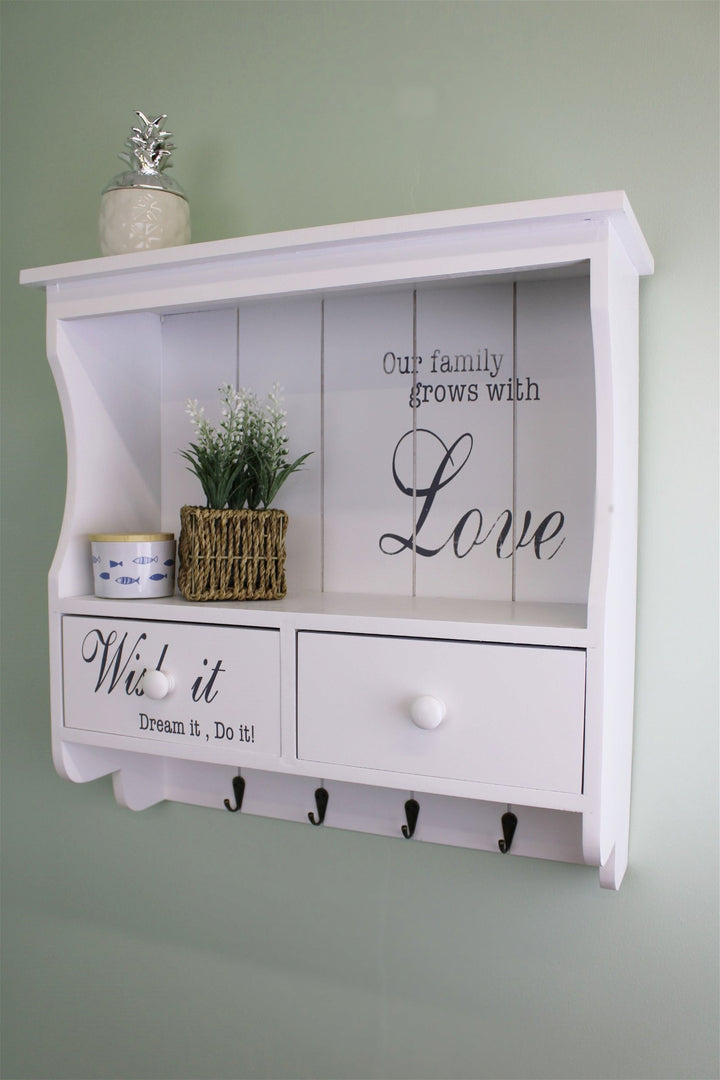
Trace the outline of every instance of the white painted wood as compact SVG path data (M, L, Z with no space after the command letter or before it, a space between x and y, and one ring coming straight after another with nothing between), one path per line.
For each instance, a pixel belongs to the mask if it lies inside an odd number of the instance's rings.
M516 431L516 525L517 550L514 597L519 600L549 600L584 604L587 599L593 536L595 499L595 391L592 336L590 320L589 278L579 277L560 281L519 282L517 286L517 355L514 408ZM533 529L523 541L524 514L529 509L533 516ZM544 521L548 524L540 534L536 530Z
M113 774L113 787L116 800L120 805L132 810L138 811L146 809L165 799L165 763L163 759L149 759L142 757L133 761L128 767L122 768Z
M405 803L414 792L421 808L414 838L497 851L501 816L510 802L520 821L510 852L597 865L603 887L618 888L627 863L632 721L637 457L637 277L652 272L652 259L624 193L612 192L317 228L115 257L24 272L20 280L48 291L48 353L62 405L68 444L68 488L64 521L49 581L53 755L59 773L79 783L111 773L118 800L136 810L166 798L222 808L237 767L247 779L247 812L307 822L318 783L331 792L326 824L401 838ZM176 450L189 442L185 398L215 402L220 381L264 391L277 379L286 387L292 452L314 451L308 469L287 483L289 594L283 601L251 604L189 604L177 595L159 600L104 600L92 595L87 533L114 531L177 531L179 506L199 496ZM449 534L460 516L509 490L516 530L524 511L567 503L567 542L553 560L527 560L530 544L491 570L483 562L490 540L457 559L387 556L377 544L396 509L410 537L430 451L414 430L430 412L445 446L470 427L474 454L422 525L420 537ZM487 346L481 337L502 342L488 353L512 351L527 401L512 404L510 433L498 401L482 413L437 398L411 410L412 375L388 374L377 365L387 355L418 357L414 391L435 348L462 357ZM146 709L147 696L106 694L100 710L78 646L80 628L148 629L131 670L145 666L144 649L165 646L180 658L172 689ZM180 704L192 671L224 660L228 641L233 670L258 688L229 710L236 737L244 724L262 731L263 746L213 746L215 719L196 736L186 734L195 715ZM404 496L392 478L392 450L407 429L415 490ZM434 730L417 728L409 716L412 701L427 695L441 700L448 713ZM135 731L142 712L171 726ZM394 728L399 693L406 695L405 728Z
M248 819L255 815L289 820L310 828L308 814L316 811L314 791L322 783L329 796L326 816L321 828L315 830L321 843L322 827L374 833L403 843L402 825L406 823L404 805L411 793L404 789L371 787L315 777L297 777L251 769L240 770L246 784L241 813L228 813L224 806L225 799L235 806L232 778L238 770L166 758L163 768L165 798L222 810L226 830L252 827ZM420 810L413 841L449 844L498 854L498 842L502 835L501 820L507 804L417 793ZM577 863L583 863L580 814L518 806L518 825L510 854Z
M115 617L164 618L179 622L200 623L210 621L222 625L294 626L299 623L306 626L350 632L361 624L363 632L380 633L389 628L396 634L432 636L434 632L444 636L503 642L585 647L589 641L586 606L527 602L472 601L460 598L422 598L356 594L317 593L312 591L290 596L278 601L258 601L229 604L218 602L189 605L178 596L150 603L142 600L114 601L110 610ZM74 614L104 615L108 608L93 594L63 599L63 611Z
M219 421L219 386L228 384L236 387L237 369L237 313L234 307L165 317L162 322L162 517L161 528L179 535L180 529L179 509L185 504L205 506L206 502L199 480L188 470L188 463L178 453L197 438L187 412L188 399L196 400L213 425Z
M608 361L597 374L598 422L597 517L588 610L599 639L597 658L588 679L592 692L588 708L593 734L588 753L592 755L593 772L590 779L600 809L584 839L586 857L606 868L601 877L602 887L619 888L627 865L631 777L635 651L638 452L638 279L616 232L610 232L605 258L594 277L593 318Z
M513 374L513 285L509 284L471 284L417 289L417 351L421 357L416 394L418 522L425 516L417 537L416 593L421 596L452 596L512 600L512 537L498 553L498 541L506 512L513 510L513 421L511 404L493 402L491 392Z
M585 654L581 651L302 632L298 638L298 757L306 760L405 773L577 793L581 793L585 684ZM427 694L445 705L445 720L433 730L422 730L413 722L412 711L416 698Z
M253 389L262 399L277 384L281 385L287 416L288 453L290 462L310 451L311 455L300 470L286 481L274 505L286 510L289 516L286 544L287 554L286 572L290 589L320 589L322 584L321 489L323 459L321 441L321 355L322 313L319 298L277 300L241 305L238 310L238 355L237 385Z
M49 326L48 335L50 362L58 385L66 429L68 482L63 530L52 571L52 582L62 595L93 591L89 559L89 534L100 532L157 532L160 509L160 354L156 318L144 315L118 319L86 320Z
M288 577L299 588L321 588L320 529L320 352L321 314L319 301L286 300L167 316L163 321L162 528L179 533L179 507L185 504L206 505L202 489L178 451L187 447L196 436L187 412L188 400L196 400L214 425L220 420L219 388L223 385L251 388L263 400L276 383L280 385L288 415L289 461L310 450L313 455L303 470L292 477L283 488L276 504L287 510L292 522L286 541Z
M244 754L278 755L280 750L279 653L277 632L253 629L204 627L201 635L189 628L168 623L115 620L97 620L68 616L63 619L64 716L66 727L131 737L141 752L147 740L165 747L213 747L222 757L237 750ZM166 685L148 697L143 678L149 671L156 678L162 673Z
M201 267L245 257L252 264L258 253L279 251L283 254L298 252L305 260L308 252L323 244L330 247L345 244L364 254L366 244L418 236L426 245L428 236L441 236L461 247L464 241L473 250L497 249L505 246L512 230L524 239L535 238L537 245L547 248L558 235L574 234L578 229L593 236L611 222L639 275L653 273L653 260L626 195L622 190L594 194L525 201L378 219L225 240L59 265L22 271L21 284L41 286L75 280L89 280L94 283L109 275L144 272L153 267L176 268L196 274Z
M401 483L412 488L413 412L411 406L413 337L412 294L411 290L363 293L328 297L324 305L324 407L323 422L324 462L324 588L331 592L365 591L408 595L412 593L412 498L402 492L392 478L395 469L401 476Z
M110 752L106 748L89 745L72 743L58 737L58 733L53 731L54 764L59 775L75 783L86 783L114 772L120 767L121 761L131 764L134 759L127 755Z

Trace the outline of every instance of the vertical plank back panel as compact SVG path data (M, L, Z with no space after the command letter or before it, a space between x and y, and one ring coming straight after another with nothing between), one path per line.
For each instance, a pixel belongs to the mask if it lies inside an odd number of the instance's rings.
M287 556L286 568L289 586L292 591L321 588L321 488L322 466L321 439L321 301L316 297L298 299L290 298L242 304L238 311L238 385L252 390L263 400L276 383L280 385L287 415L288 456L291 462L306 452L312 452L303 467L286 481L272 505L288 512L289 520L286 540Z
M478 284L420 288L417 294L417 351L420 356L416 394L418 515L427 514L418 530L417 595L510 600L512 547L506 543L498 556L497 544L507 511L512 509L513 465L512 406L505 399L495 400L495 395L512 368L512 284Z
M402 492L393 479L393 461L404 483L412 485L412 410L409 403L412 381L405 358L412 356L412 289L329 296L324 303L324 486L325 590L409 595L412 587L412 545L397 539L412 537L412 498Z
M223 384L235 384L236 364L237 316L234 308L226 308L167 316L163 323L162 446L162 529L178 533L180 508L185 504L205 506L205 499L200 483L187 469L187 464L178 452L195 440L195 433L186 410L187 399L196 399L205 409L208 418L214 425L219 419L218 388Z
M519 600L586 603L593 541L595 450L595 411L593 351L589 303L589 278L575 278L519 283L517 287L517 367L515 381L516 445L516 523L517 543L515 598ZM526 536L522 537L527 512L533 515Z

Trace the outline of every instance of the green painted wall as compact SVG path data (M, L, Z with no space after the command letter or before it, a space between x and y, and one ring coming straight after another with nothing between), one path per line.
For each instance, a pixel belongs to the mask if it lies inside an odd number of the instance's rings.
M717 1078L717 524L718 4L700 2L212 2L208 0L3 0L2 16L3 507L4 1078L153 1078ZM178 145L176 174L190 192L195 240L478 203L626 188L656 257L656 276L642 283L641 492L637 724L630 872L619 894L600 892L594 871L253 819L166 804L136 816L115 806L109 779L77 788L54 775L49 754L44 580L62 518L64 445L58 401L44 357L43 295L16 287L20 268L94 256L98 194L113 172L135 108L166 111Z

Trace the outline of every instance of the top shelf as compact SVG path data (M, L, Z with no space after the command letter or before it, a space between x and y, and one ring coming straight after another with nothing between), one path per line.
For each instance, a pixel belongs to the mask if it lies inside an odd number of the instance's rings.
M653 259L624 191L601 193L459 209L292 230L79 261L21 271L20 283L34 287L69 286L92 282L96 290L113 280L165 269L177 280L211 264L226 271L239 260L259 265L270 256L294 254L300 262L310 254L315 264L321 251L334 263L344 262L341 252L349 255L355 265L366 259L419 256L498 251L507 248L548 246L597 238L609 226L613 227L639 275L653 273Z

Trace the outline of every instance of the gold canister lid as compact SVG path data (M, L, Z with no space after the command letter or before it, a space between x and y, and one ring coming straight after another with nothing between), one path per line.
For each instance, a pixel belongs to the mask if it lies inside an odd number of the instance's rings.
M175 538L173 533L102 533L98 534L90 534L88 539L92 542L140 542L173 541Z

